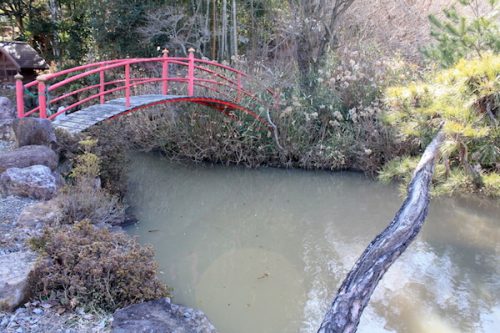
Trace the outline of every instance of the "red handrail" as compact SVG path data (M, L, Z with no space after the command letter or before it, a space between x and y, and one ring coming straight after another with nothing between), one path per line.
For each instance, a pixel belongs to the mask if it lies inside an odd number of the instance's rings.
M131 88L141 85L150 84L161 84L161 95L169 95L169 82L175 82L186 85L187 96L195 96L195 86L212 92L233 103L240 103L244 97L248 97L245 101L268 107L268 103L258 98L251 92L243 88L243 83L248 77L245 73L225 65L212 61L195 58L194 49L190 49L188 58L174 57L169 57L167 49L163 51L163 56L158 58L143 58L121 59L98 62L64 70L59 72L39 76L36 80L26 84L22 84L22 76L16 74L16 94L19 119L37 113L40 118L55 119L58 115L76 108L97 98L100 104L105 103L106 96L124 90L125 104L130 108ZM161 77L132 77L133 65L156 63L161 65ZM58 89L66 87L79 80L87 78L94 75L98 75L98 83L74 89L49 99L49 94L54 94ZM47 113L48 107L62 101L96 89L97 92L70 104L51 115ZM24 112L24 91L31 88L38 92L38 106ZM181 76L172 76L169 65L176 65L187 68L187 71L181 70ZM106 73L114 73L114 78L106 82ZM119 74L122 78L116 78L116 70L123 70L123 75ZM119 85L109 89L109 85ZM270 89L265 91L272 95ZM197 71L201 77L196 77Z

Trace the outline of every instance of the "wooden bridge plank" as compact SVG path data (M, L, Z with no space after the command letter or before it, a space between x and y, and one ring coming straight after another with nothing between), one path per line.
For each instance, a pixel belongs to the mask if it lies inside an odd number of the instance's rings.
M125 102L125 98L119 98L108 101L103 104L93 105L68 115L62 116L54 120L54 127L64 129L72 133L79 133L102 121L132 109L154 103L167 100L181 98L186 96L168 95L139 95L130 98L130 107L126 107Z

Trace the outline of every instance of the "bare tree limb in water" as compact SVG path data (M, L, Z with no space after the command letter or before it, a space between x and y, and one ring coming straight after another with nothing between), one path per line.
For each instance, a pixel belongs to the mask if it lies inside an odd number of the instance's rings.
M429 191L434 170L434 163L444 138L444 134L441 129L426 149L414 173L408 188L408 195L394 218L387 228L372 241L355 264L343 282L317 333L345 333L356 332L362 313L379 281L388 269L406 249L420 231L427 215L430 198Z

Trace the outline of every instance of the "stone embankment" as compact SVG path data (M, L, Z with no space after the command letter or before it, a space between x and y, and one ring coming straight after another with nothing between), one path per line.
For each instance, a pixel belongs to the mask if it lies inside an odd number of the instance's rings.
M204 314L200 311L173 304L167 299L136 304L117 311L113 314L96 311L89 313L80 308L70 311L60 304L32 299L28 282L30 273L37 262L37 255L26 246L29 239L42 233L45 226L58 221L61 217L61 212L56 199L59 189L64 185L64 180L58 172L58 158L56 137L50 121L33 118L18 120L12 103L4 97L0 97L0 332L22 333L27 332L39 333L46 332L151 332L216 333L215 329Z

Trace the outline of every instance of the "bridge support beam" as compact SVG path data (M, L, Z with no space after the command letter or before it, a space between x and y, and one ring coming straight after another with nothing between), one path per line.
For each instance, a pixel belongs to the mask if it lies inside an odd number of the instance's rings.
M100 79L100 104L104 104L105 102L105 95L104 97L105 89L105 80L104 65L101 65L100 68L101 69L99 73Z
M161 52L163 53L162 72L162 92L163 96L168 94L168 84L169 68L168 57L169 53L168 49L165 49Z
M130 107L130 65L128 62L125 66L125 98L126 104L125 102L126 107Z
M40 75L37 77L38 85L38 89L39 109L39 114L40 118L47 118L47 110L46 89L46 76L44 75Z
M195 49L191 47L188 51L189 53L188 72L188 96L194 96L194 79L195 81L194 74L194 70L195 60L194 55Z

